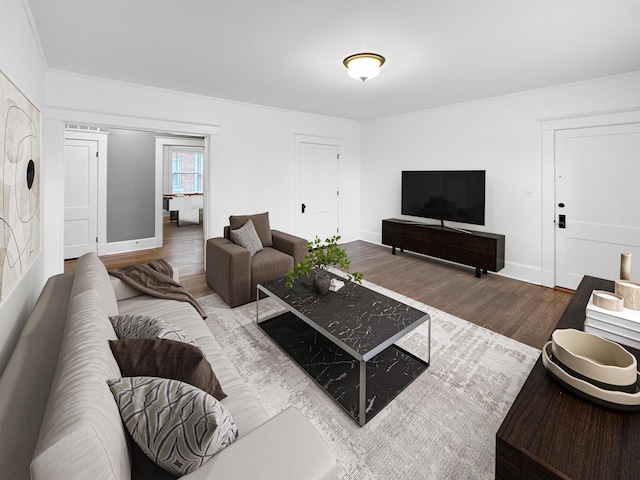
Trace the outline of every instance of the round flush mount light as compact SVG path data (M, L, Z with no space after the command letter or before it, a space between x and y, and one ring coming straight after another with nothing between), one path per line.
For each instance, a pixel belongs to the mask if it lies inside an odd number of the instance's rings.
M385 62L385 58L379 54L371 53L359 53L347 57L343 61L344 66L347 68L349 76L355 79L363 81L374 78L380 73L380 68Z

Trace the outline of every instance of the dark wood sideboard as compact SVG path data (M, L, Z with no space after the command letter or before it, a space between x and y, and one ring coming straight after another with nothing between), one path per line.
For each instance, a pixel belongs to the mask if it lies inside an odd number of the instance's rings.
M496 272L504 267L505 236L491 233L454 229L438 225L433 225L400 219L387 219L382 221L382 243L392 247L392 252L395 256L396 248L430 256L466 265L476 267L476 277L480 278L482 272L492 271Z
M496 465L495 478L500 480L525 479L577 479L594 480L615 479L640 479L640 412L620 412L598 406L571 393L555 382L547 372L540 357L532 370L496 435ZM585 318L585 308L593 289L614 291L614 282L597 278L585 276L572 298L557 325L557 329L572 328L582 330ZM640 351L626 347L637 359Z

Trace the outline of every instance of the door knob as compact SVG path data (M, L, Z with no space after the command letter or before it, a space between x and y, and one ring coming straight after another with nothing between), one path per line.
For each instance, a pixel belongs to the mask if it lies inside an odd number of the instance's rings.
M301 208L301 213L305 213L306 205L307 204L302 203Z
M559 218L558 227L564 229L566 228L566 215L562 214L558 216L560 217Z

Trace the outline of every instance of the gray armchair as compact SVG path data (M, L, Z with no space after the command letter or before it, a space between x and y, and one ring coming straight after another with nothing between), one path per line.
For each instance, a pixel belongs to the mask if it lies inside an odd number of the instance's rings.
M308 240L279 231L270 229L268 213L244 216L230 216L230 225L224 228L224 237L207 239L206 252L206 282L231 308L256 300L256 288L257 284L283 277L298 262L303 261L307 253ZM252 256L247 249L231 241L231 231L241 228L250 218L264 248Z

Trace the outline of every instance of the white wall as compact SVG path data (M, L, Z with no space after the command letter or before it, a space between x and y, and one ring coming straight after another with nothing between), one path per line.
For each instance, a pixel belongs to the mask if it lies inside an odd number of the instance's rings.
M46 136L52 135L57 139L47 143L45 154L63 170L61 151L63 119L74 122L97 125L129 127L135 124L157 131L156 121L172 125L182 133L219 125L213 161L213 187L208 199L210 226L214 236L220 235L229 215L269 211L272 227L286 231L294 232L294 133L343 139L340 176L343 187L340 197L340 229L344 240L357 239L359 235L360 122L257 106L59 72L48 72L46 83ZM62 245L49 244L46 273L52 274L63 269ZM57 205L49 218L51 225L50 235L62 236L63 210L58 197L51 196L51 205ZM63 187L56 178L56 187L59 192Z
M412 169L485 169L487 173L487 196L486 223L485 227L467 226L472 229L504 234L506 238L506 265L501 274L538 284L542 283L542 250L554 247L542 244L542 164L540 119L640 107L640 73L631 74L442 108L383 118L365 122L362 127L361 204L361 239L381 243L381 219L400 216L400 171ZM533 188L533 197L525 197L525 188Z
M31 30L28 14L21 0L1 0L0 5L0 69L21 91L34 105L42 111L44 103L44 76L45 66L41 58L37 42ZM0 303L0 371L3 370L25 322L43 285L43 253L41 252L27 271ZM41 167L43 171L47 169L46 160L41 156Z

